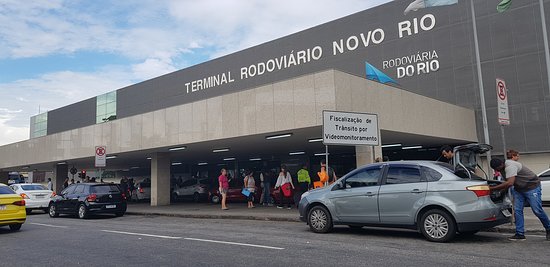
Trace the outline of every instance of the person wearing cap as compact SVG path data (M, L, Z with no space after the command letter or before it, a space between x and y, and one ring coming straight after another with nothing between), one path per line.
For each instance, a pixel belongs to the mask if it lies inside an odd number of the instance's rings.
M528 202L530 205L533 212L539 219L546 230L546 240L550 241L550 220L542 207L541 192L541 185L539 177L536 174L519 162L510 159L503 162L501 159L493 158L490 163L491 168L502 173L504 170L506 181L499 185L490 187L490 191L504 190L512 187L512 193L514 197L514 211L516 223L516 234L508 239L512 241L525 241L524 218L523 212L524 208L524 202Z

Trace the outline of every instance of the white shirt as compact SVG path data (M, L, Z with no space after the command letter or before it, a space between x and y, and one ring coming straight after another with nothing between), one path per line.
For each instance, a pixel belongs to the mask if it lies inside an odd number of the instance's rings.
M281 172L278 177L277 180L276 185L275 183L275 188L279 187L284 184L289 183L291 184L294 189L294 186L292 182L292 178L291 177L290 172L287 172L286 177Z

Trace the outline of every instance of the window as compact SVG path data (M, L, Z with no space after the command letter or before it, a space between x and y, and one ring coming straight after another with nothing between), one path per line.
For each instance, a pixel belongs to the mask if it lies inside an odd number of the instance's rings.
M84 193L84 185L77 185L77 186L74 192L76 194L80 194Z
M427 180L429 182L439 181L442 177L443 175L437 171L433 169L426 167L422 166L421 169L424 176Z
M117 185L114 185L107 184L103 185L96 185L91 187L90 190L91 193L98 193L102 194L115 193L119 193L120 191Z
M550 170L549 170L547 171L546 171L539 176L540 179L544 181L550 180Z
M45 186L41 185L23 185L21 186L23 190L29 191L36 190L48 190Z
M416 183L425 181L425 179L422 179L419 168L412 167L398 166L390 166L387 176L386 180L386 184L395 184Z
M105 122L116 119L116 105L117 101L116 90L96 97L96 123L100 123Z
M47 121L48 119L47 112L40 114L33 117L31 117L31 128L30 137L33 138L39 137L47 135Z
M8 187L6 186L0 186L0 194L15 194L15 192Z
M371 168L363 170L345 179L346 187L356 188L357 187L375 186L379 184L379 179L383 170L379 167L375 167L377 168Z
M76 188L76 185L69 185L69 187L68 187L61 192L62 195L66 195L71 194L73 193L75 188Z

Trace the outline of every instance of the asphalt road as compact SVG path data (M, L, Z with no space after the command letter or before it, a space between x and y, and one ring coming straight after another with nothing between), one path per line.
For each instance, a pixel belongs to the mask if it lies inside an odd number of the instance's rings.
M505 239L510 234L481 233L471 237L459 237L452 243L442 244L428 242L417 232L367 228L355 230L340 226L331 234L312 234L306 225L301 223L237 220L192 219L169 217L126 216L118 218L106 216L83 220L70 217L50 218L45 214L33 214L28 217L20 232L10 232L7 227L0 227L0 266L233 266L437 266L547 266L550 262L550 242L541 235L528 235L526 241L516 243Z

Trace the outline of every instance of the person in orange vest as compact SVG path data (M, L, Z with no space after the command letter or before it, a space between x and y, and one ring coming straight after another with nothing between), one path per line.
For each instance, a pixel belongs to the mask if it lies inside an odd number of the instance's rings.
M333 169L329 167L327 168L326 162L325 160L321 160L320 165L321 163L321 168L320 172L317 173L319 177L319 181L314 182L314 188L318 188L322 187L328 182L329 184L335 182L338 178L335 173Z

